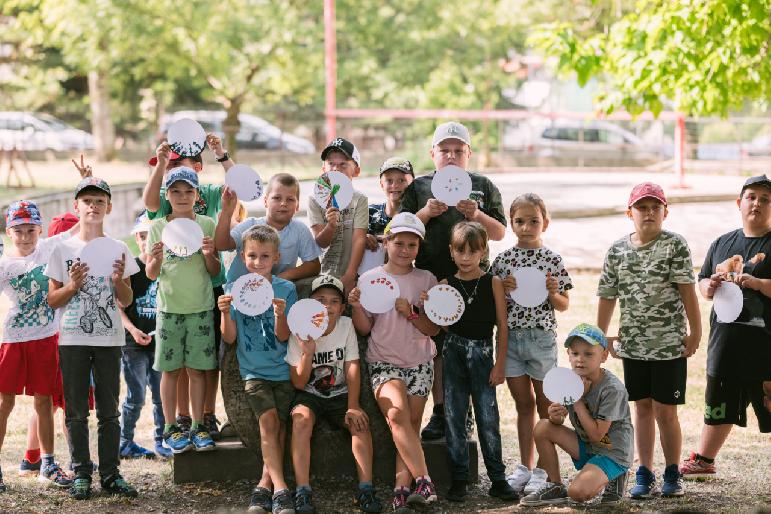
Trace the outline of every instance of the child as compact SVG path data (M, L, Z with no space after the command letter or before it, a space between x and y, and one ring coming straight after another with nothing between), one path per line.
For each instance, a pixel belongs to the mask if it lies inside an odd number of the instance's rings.
M633 499L646 499L658 493L653 467L653 454L655 439L655 424L659 427L661 444L666 464L661 492L665 496L682 496L684 492L678 467L682 444L682 435L676 407L685 403L687 372L686 360L697 350L701 334L701 324L690 250L681 235L662 230L662 224L667 215L667 203L662 189L657 184L643 183L634 187L629 197L627 215L634 223L635 231L615 242L607 253L598 288L599 300L597 322L602 331L607 331L617 299L621 302L619 337L609 337L611 355L623 358L624 379L630 400L635 402L636 449L640 465L636 472L636 484L629 493ZM691 334L686 333L686 315ZM612 346L617 339L617 349Z
M372 251L377 250L382 235L387 225L400 210L402 196L405 190L414 179L413 167L410 161L400 157L393 157L386 160L380 167L380 187L386 195L386 202L378 204L369 204L369 219L366 248Z
M470 395L474 405L482 454L492 485L487 494L509 501L519 500L519 494L506 482L499 425L499 416L495 387L504 382L504 367L507 351L508 328L506 322L506 303L501 279L481 270L479 264L488 251L487 233L480 223L463 221L453 226L449 249L458 271L443 281L458 290L466 303L464 313L458 321L448 327L443 347L444 387L447 444L452 466L452 485L447 495L447 500L460 502L465 501L469 467L466 422ZM493 327L497 327L498 347L494 365Z
M164 458L171 458L172 452L163 445L164 419L160 389L161 373L152 368L156 346L155 341L156 309L157 281L150 281L145 274L145 264L147 260L147 238L151 223L144 211L137 219L134 227L131 232L139 249L139 255L135 260L140 272L131 277L131 284L134 298L131 304L121 311L121 317L124 325L126 345L122 349L122 365L126 388L126 396L122 407L120 456L124 458L153 458L156 454ZM153 404L155 452L146 449L134 442L134 434L135 426L145 402L146 389L149 385L151 391Z
M593 504L602 492L600 503L607 504L620 501L624 490L624 479L633 460L632 437L633 428L631 422L626 389L619 379L600 365L608 358L608 342L601 330L583 322L571 331L565 342L571 367L585 383L583 397L568 407L552 402L548 410L548 419L540 419L535 428L536 446L548 479L540 489L523 498L519 504L526 506L539 506L565 503L569 498L577 502ZM579 471L566 490L561 480L557 450L557 445L568 453ZM561 426L568 415L575 430Z
M360 279L361 283L373 274L385 272L394 277L398 284L401 295L396 301L394 309L382 314L368 313L360 302L361 292L357 286L349 294L354 327L359 335L369 335L366 359L370 366L371 383L376 400L390 427L397 451L395 488L392 505L395 512L405 512L412 506L424 506L437 500L435 487L429 476L419 436L423 410L433 381L433 358L436 352L432 338L440 329L422 312L418 314L416 305L425 298L425 292L438 282L430 272L414 268L413 263L426 230L420 220L412 213L400 213L394 217L385 232L385 247L388 258L387 263L364 274ZM417 487L411 494L409 488L414 477Z
M296 393L291 412L292 422L292 456L297 486L295 501L295 513L314 513L309 471L310 463L310 446L314 425L319 418L324 417L336 426L346 428L352 435L352 448L358 473L359 485L356 503L363 512L378 513L382 510L382 503L377 499L372 481L373 449L368 417L359 404L360 376L360 364L357 337L350 317L342 316L345 305L344 288L340 280L330 275L321 275L312 282L310 297L324 304L329 315L329 322L324 335L317 339L302 340L293 333L290 337L286 359L290 366L290 377L295 388L301 390Z
M0 258L0 287L11 302L3 324L3 342L0 348L0 450L5 436L8 418L14 406L16 395L25 393L33 397L37 423L32 432L39 433L39 443L43 450L42 463L38 460L38 481L58 487L69 487L72 482L62 471L54 459L54 423L52 398L59 390L59 366L58 345L59 316L47 303L48 281L44 273L45 267L55 247L78 230L77 226L60 235L39 240L42 230L42 220L38 207L32 201L15 201L9 206L6 215L6 233L13 244ZM6 490L0 470L0 492Z
M550 220L546 206L538 195L528 193L516 197L510 207L510 223L517 240L516 245L498 256L493 263L491 272L502 280L506 293L508 316L508 349L505 372L507 384L517 410L517 432L521 459L514 473L507 478L510 484L516 491L528 494L540 488L546 479L546 472L539 466L534 468L535 446L533 436L537 410L539 419L546 419L549 402L543 393L543 380L547 372L557 364L556 318L554 310L565 311L569 305L568 291L574 287L560 255L542 244L541 233L547 229ZM509 294L517 285L512 275L518 268L534 267L545 273L548 298L538 307L524 307L513 301Z
M247 209L244 203L239 200L236 207L231 216L229 225L231 230L247 219L248 215ZM221 251L221 257L223 266L227 275L233 263L238 257L238 252L234 250L230 250L228 251ZM217 232L215 228L215 247L217 247ZM218 219L218 227L219 225L219 217Z
M323 252L321 262L321 272L341 278L346 292L350 292L356 284L358 269L361 262L366 242L366 234L368 227L368 214L367 197L355 190L350 205L341 211L334 206L320 206L313 196L309 200L308 211L310 227L316 242ZM322 172L339 171L352 179L360 174L360 158L358 150L351 142L341 138L337 138L329 143L321 154L322 164Z
M205 371L217 368L212 311L213 298L211 279L220 273L220 261L214 249L213 237L215 228L214 219L193 212L198 196L198 176L191 168L179 167L168 173L166 180L166 197L171 205L171 214L153 221L146 244L151 249L146 262L147 279L158 280L156 331L158 337L153 368L162 373L161 394L165 421L163 439L173 453L181 453L193 448L197 451L210 451L216 447L207 427L203 423L205 384ZM165 249L161 237L164 229L170 221L180 218L194 220L201 228L204 235L200 251L188 257L180 257ZM185 367L190 381L192 420L189 436L176 424L177 386L178 375Z
M297 299L295 287L290 281L274 276L271 271L279 260L280 239L277 231L270 226L260 225L251 228L243 234L240 257L249 273L258 273L271 281L274 293L273 308L257 316L247 316L232 308L233 295L229 294L221 296L217 302L221 315L222 340L229 344L237 343L237 354L241 376L244 381L249 404L259 424L262 457L264 464L261 478L251 497L249 512L281 514L294 514L294 504L283 474L284 441L290 406L294 395L294 389L290 380L289 368L285 360L287 349L286 343L290 335L287 320L288 311ZM229 291L232 284L227 285Z
M80 181L75 190L74 210L80 217L79 231L76 235L60 243L52 252L45 274L49 279L48 302L51 308L62 309L59 344L60 365L63 379L66 423L69 435L70 453L75 475L69 494L75 499L84 500L90 497L93 465L90 459L88 419L89 412L88 397L91 373L95 382L94 394L98 421L99 474L102 492L136 498L138 492L123 479L119 472L120 429L118 403L119 399L121 348L124 344L124 331L118 307L130 304L133 298L129 277L139 271L125 243L114 241L122 246L122 257L114 263L111 277L98 277L89 275L87 265L79 261L79 255L88 242L99 237L105 237L103 226L105 217L112 209L110 188L104 180L90 176Z

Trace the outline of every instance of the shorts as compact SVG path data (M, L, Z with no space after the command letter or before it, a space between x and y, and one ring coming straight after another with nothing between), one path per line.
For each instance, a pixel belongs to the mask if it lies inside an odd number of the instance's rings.
M153 367L156 371L165 372L175 371L184 367L196 370L211 370L217 368L217 357L215 350L213 320L211 311L187 314L177 314L158 311L156 321L156 346L155 359Z
M330 397L321 397L310 393L306 391L297 391L293 401L290 413L297 407L301 405L310 409L313 413L317 421L322 418L326 419L333 427L348 429L344 419L348 409L348 393Z
M414 396L428 397L433 384L434 367L433 360L415 367L403 368L389 363L381 362L370 363L370 375L373 392L376 396L380 387L387 382L393 380L399 380L405 383L408 394Z
M295 390L290 381L274 381L256 378L245 380L245 390L249 404L258 420L261 415L270 410L276 408L279 419L283 422L288 422L290 409L295 395Z
M4 343L0 346L0 393L19 395L24 394L31 396L35 395L52 396L56 393L62 391L61 380L61 373L59 369L58 334L42 339L22 342Z
M557 365L557 347L556 336L554 332L536 328L509 328L507 358L506 356L505 377L518 377L526 374L535 380L542 381L548 371Z
M705 393L705 405L704 424L709 425L733 424L743 427L747 426L746 408L751 404L758 420L759 429L761 433L771 433L771 414L764 405L764 399L763 380L751 379L716 377L708 375Z
M571 459L576 469L581 470L587 464L592 464L600 468L606 475L609 481L613 480L618 477L628 472L628 468L619 464L609 457L596 454L591 454L588 450L586 443L576 434L579 447L579 460Z
M629 397L629 401L636 401L650 398L662 404L673 405L685 405L687 374L687 358L681 357L676 359L666 360L640 360L623 358L624 381Z

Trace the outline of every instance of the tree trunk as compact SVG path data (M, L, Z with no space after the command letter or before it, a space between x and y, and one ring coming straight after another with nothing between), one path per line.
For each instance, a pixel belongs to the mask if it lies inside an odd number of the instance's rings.
M115 155L115 133L109 106L109 93L107 83L108 78L106 73L102 71L93 70L88 73L89 98L91 113L91 122L97 156L97 159L101 161L108 161L113 159Z
M226 105L226 117L222 125L225 138L224 144L232 160L236 161L237 146L236 139L236 135L240 129L240 123L238 116L240 112L241 104L241 100L229 100Z

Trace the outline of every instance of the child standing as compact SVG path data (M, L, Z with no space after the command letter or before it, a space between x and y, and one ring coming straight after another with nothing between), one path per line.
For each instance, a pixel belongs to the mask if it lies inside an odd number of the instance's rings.
M633 499L646 499L658 493L653 467L653 455L656 423L659 429L661 444L666 464L661 492L665 496L680 496L684 494L678 466L682 444L682 435L676 407L685 403L688 358L697 350L701 336L701 324L690 249L682 236L661 229L668 212L665 195L660 186L647 182L634 187L629 197L627 215L634 223L635 231L615 242L607 253L598 288L599 301L597 318L600 329L607 331L617 299L621 302L619 337L609 337L611 355L623 358L624 378L630 401L635 401L635 443L640 464L636 472L636 484L629 493ZM686 333L686 316L691 333ZM618 339L617 349L611 345Z
M508 477L509 484L517 491L528 494L540 488L546 479L546 474L540 465L534 468L535 460L535 446L533 435L537 412L539 418L546 419L549 402L543 393L543 380L547 372L557 364L556 319L554 310L565 311L569 305L568 291L574 287L560 255L543 245L541 235L547 229L550 220L544 201L537 195L529 193L515 198L510 207L510 223L517 240L516 245L498 256L493 263L491 272L502 280L506 293L508 316L508 349L505 372L507 384L517 409L517 430L521 461L513 474ZM525 307L515 303L508 294L518 285L512 275L518 268L534 267L546 274L547 299L538 307Z
M372 251L377 250L382 235L387 225L391 220L401 209L401 201L404 191L414 179L413 166L409 160L399 157L392 157L383 162L380 168L380 186L386 196L386 202L369 205L369 222L367 236L366 248Z
M466 303L464 313L456 323L448 327L442 352L444 372L444 390L447 446L452 464L452 485L447 495L447 500L460 502L465 501L469 467L466 421L470 395L473 402L482 454L492 485L487 494L509 501L517 500L520 496L506 481L499 424L499 414L495 388L504 382L504 367L507 351L508 332L504 288L501 279L481 270L480 262L488 252L487 231L477 222L462 221L453 227L450 242L450 253L458 271L443 281L458 290ZM493 327L497 327L497 353L494 364Z
M435 486L429 477L419 435L423 411L433 380L433 358L436 352L432 338L440 329L422 312L416 312L417 306L425 297L426 291L438 283L431 272L414 268L413 262L425 232L424 224L412 213L400 213L394 217L385 232L385 247L388 257L387 263L362 275L361 283L373 274L385 272L393 276L398 284L401 295L396 301L394 309L382 314L368 313L360 302L361 292L357 286L349 294L354 327L359 335L369 335L366 359L370 366L371 381L374 394L382 413L387 419L397 451L395 488L392 505L394 512L409 512L410 506L423 506L437 501ZM417 489L411 492L409 488L414 477Z

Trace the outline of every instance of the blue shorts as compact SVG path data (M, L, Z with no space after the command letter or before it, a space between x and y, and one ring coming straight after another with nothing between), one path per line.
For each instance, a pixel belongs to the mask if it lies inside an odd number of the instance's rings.
M508 346L505 368L505 377L518 377L526 374L535 380L543 381L545 374L557 364L557 344L554 332L536 328L529 329L521 328L513 329L509 327Z
M589 453L586 443L576 434L579 447L579 460L572 459L574 465L577 470L581 470L586 464L592 464L600 468L606 475L610 481L628 472L628 468L622 466L607 456L598 455Z

